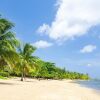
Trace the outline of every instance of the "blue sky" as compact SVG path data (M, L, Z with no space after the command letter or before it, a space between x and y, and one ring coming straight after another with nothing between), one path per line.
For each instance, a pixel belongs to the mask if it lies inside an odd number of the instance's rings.
M98 78L100 77L100 48L99 42L100 40L100 33L99 35L100 29L100 18L99 9L100 1L98 0L87 0L88 1L81 0L81 3L77 0L0 0L0 14L4 17L15 23L15 26L13 30L16 34L17 38L19 38L21 41L30 43L38 48L34 55L36 55L45 60L55 62L58 66L63 67L67 67L65 68L72 71L76 71L85 73L89 73L90 76Z

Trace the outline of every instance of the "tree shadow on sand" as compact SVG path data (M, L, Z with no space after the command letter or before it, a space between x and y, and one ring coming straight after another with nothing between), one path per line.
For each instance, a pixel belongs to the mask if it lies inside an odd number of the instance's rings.
M15 85L12 83L4 82L0 82L0 85Z

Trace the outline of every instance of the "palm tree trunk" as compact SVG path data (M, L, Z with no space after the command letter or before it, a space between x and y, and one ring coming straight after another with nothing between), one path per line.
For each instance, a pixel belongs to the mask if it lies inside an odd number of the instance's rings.
M25 67L24 70L24 74L23 72L24 81L26 78L25 71Z
M23 73L22 71L21 80L22 82L23 80L24 76L23 78Z
M24 69L22 67L21 77L21 81L23 81L24 77Z

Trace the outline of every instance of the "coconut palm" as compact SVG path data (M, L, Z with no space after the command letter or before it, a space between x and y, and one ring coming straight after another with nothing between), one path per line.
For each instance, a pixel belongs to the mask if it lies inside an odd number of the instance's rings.
M28 73L30 67L36 67L36 63L35 59L36 57L32 55L36 49L36 48L31 45L27 43L22 47L19 47L18 49L20 58L20 62L18 63L17 64L17 68L18 66L21 72L21 80L22 82L25 77L26 73Z
M8 65L12 66L13 65L13 61L17 60L18 58L17 59L18 56L16 52L16 45L17 47L19 43L17 39L16 39L14 34L11 30L11 29L14 25L12 23L5 19L0 17L0 62L3 62L1 63L0 64L0 66Z

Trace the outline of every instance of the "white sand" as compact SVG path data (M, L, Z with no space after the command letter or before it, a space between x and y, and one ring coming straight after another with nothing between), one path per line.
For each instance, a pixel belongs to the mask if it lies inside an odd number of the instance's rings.
M61 81L55 80L42 80L40 81L32 79L27 79L26 82L21 82L19 78L15 79L5 80L0 80L0 100L100 100L100 93L97 94L94 90L83 87L82 87L79 85L70 80L65 80Z

